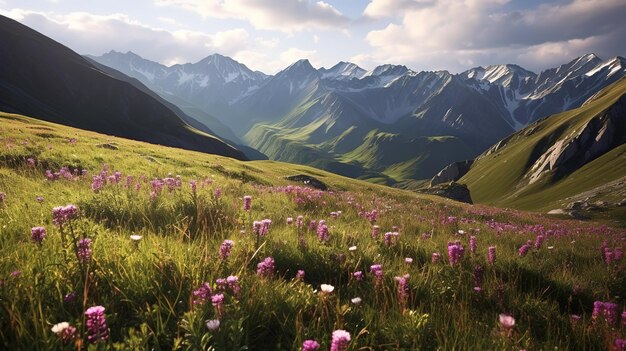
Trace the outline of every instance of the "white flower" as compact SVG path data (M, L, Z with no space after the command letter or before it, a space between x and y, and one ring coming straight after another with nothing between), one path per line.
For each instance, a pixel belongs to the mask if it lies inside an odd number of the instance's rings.
M133 241L137 242L141 240L142 239L142 235L130 235L130 239Z
M549 250L553 250L554 248L554 246L549 246L547 247Z
M352 246L347 249L350 251L355 251L357 250L357 246Z
M362 302L362 299L359 297L354 297L356 298L352 298L351 301L353 304L358 305Z
M405 263L408 264L412 264L413 262L413 258L408 257L406 258L405 259Z
M214 331L218 329L220 325L220 321L217 319L213 320L210 320L206 321L207 328L212 331Z
M62 323L55 324L51 329L52 332L56 334L60 334L61 333L70 326L68 322L60 322Z
M334 286L327 284L321 284L321 291L326 294L327 294L331 293L334 289Z

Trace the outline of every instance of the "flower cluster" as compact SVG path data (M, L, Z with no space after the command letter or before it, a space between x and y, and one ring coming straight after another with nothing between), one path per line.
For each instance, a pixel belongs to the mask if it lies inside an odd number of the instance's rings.
M344 330L336 330L332 332L331 346L330 351L346 351L349 343L351 339L350 333Z
M91 258L92 253L91 248L91 239L89 238L84 238L80 240L79 241L77 245L77 256L79 260L82 264L85 264L89 262Z
M488 249L488 260L490 264L490 265L494 265L496 260L496 247L494 246L489 246Z
M67 344L71 342L76 339L77 335L77 329L71 325L67 322L62 322L54 325L50 330L57 335L64 344Z
M43 227L33 227L31 230L31 239L34 243L38 244L42 243L46 236L46 229Z
M230 256L234 243L232 240L224 240L222 244L220 246L219 255L222 260L226 259Z
M616 323L618 319L619 314L618 313L618 305L614 303L609 302L595 301L593 310L592 315L593 320L597 320L601 318L605 320L608 324L612 325Z
M87 335L87 339L89 343L94 343L103 342L108 340L108 331L104 312L105 308L101 306L95 306L91 307L85 311L86 321Z
M453 243L449 242L447 248L448 246L448 256L450 265L453 266L459 264L464 255L465 251L465 249L461 243L459 242L461 241L457 241Z
M257 265L257 275L265 277L273 276L275 268L275 263L273 258L271 257L267 257Z
M55 207L53 209L53 220L54 224L60 227L61 226L68 221L76 218L78 213L78 209L75 205L69 204L70 205Z

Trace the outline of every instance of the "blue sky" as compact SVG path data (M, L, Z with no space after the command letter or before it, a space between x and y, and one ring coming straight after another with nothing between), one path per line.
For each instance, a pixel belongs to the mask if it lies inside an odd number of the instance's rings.
M329 67L340 61L352 61L369 70L382 63L403 64L414 70L446 70L457 72L479 65L515 63L536 71L557 65L592 51L604 58L626 55L626 0L560 0L550 1L528 0L196 0L135 0L131 1L37 0L0 0L0 14L13 18L83 54L98 55L111 50L132 51L146 58L166 64L195 62L215 52L232 57L254 69L272 74L301 58L308 58L315 67Z

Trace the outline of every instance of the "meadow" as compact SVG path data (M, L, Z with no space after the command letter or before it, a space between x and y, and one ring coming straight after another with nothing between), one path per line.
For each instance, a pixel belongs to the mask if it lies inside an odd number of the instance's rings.
M222 157L143 143L74 129L10 114L0 114L0 348L8 350L148 350L550 350L624 350L626 335L626 265L623 257L626 231L606 223L556 219L535 213L465 204L345 178L308 167L267 161L242 162ZM329 190L319 190L284 179L294 174L306 174L327 183Z

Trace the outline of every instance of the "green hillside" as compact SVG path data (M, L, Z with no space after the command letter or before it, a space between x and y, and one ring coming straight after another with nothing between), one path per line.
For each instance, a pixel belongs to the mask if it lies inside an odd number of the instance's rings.
M617 256L624 250L626 232L601 223L554 219L540 214L463 204L339 176L306 166L269 161L238 161L230 158L150 144L75 129L14 114L0 114L0 350L300 350L305 340L317 340L321 350L331 349L333 334L350 335L344 350L606 350L626 335L622 312L626 303L626 260ZM285 177L302 174L326 183L328 190L317 190Z
M617 145L607 152L581 166L572 167L573 163L581 163L587 151L582 149L564 165L545 172L532 182L533 165L539 160L541 155L558 145L565 145L577 137L581 140L601 137L603 132L583 138L578 135L586 128L604 123L611 118L611 128L616 135L612 139L619 140L624 134L623 126L625 121L624 108L626 97L626 80L622 79L601 92L582 107L549 117L533 124L504 140L478 158L469 172L459 181L467 184L475 202L486 204L532 210L546 210L561 208L574 200L591 196L593 201L608 201L614 203L626 197L623 184L626 176L626 144ZM609 192L606 187L612 184L612 188Z

